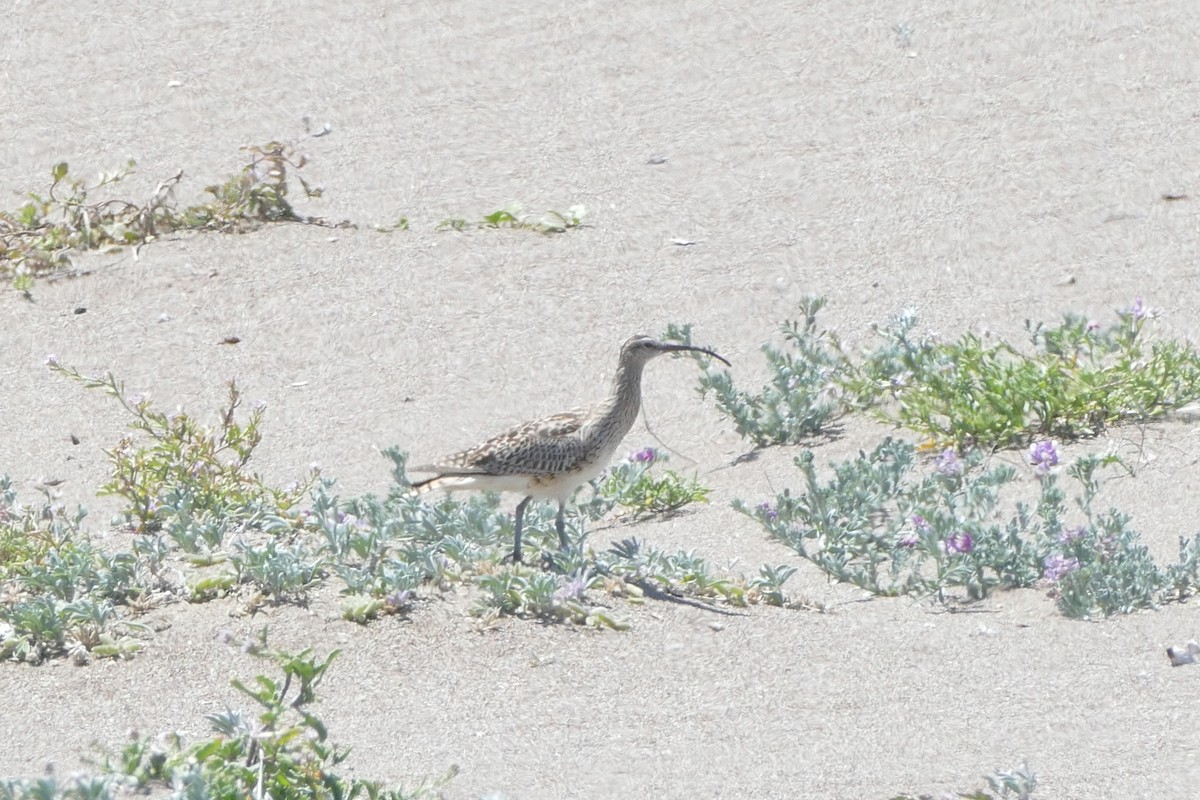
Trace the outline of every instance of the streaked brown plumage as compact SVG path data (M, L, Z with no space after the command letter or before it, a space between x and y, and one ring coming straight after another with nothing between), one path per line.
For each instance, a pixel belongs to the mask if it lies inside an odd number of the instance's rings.
M728 364L722 356L705 348L659 341L639 334L623 343L610 396L601 402L518 425L470 449L455 453L430 464L412 468L414 472L432 472L436 475L412 484L420 492L434 489L515 492L525 495L516 508L513 561L521 562L521 533L525 509L533 498L558 501L556 527L562 549L569 546L565 532L564 508L578 487L598 476L607 466L613 454L637 418L640 409L642 372L646 362L663 353L688 350L703 353Z

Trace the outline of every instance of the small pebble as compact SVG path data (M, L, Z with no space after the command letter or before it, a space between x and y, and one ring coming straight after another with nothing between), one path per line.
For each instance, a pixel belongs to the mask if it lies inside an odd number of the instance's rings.
M1172 666L1179 666L1195 663L1197 655L1200 655L1200 644L1196 640L1192 640L1182 647L1167 647L1167 654Z

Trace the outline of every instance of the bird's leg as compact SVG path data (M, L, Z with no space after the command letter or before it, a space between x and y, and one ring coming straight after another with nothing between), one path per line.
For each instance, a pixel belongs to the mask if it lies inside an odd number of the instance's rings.
M517 505L515 513L515 523L514 546L512 554L512 562L515 564L521 563L522 559L521 544L521 539L524 513L527 506L532 499L532 496L527 496Z
M560 549L565 551L569 549L569 542L565 532L565 504L560 501L556 519L556 528L560 542Z

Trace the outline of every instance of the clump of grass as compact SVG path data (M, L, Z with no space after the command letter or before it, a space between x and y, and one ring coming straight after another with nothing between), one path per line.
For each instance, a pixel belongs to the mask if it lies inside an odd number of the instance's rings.
M322 193L297 174L307 160L290 145L273 141L264 145L244 147L250 161L239 174L206 189L212 200L182 208L173 196L183 176L183 171L161 182L146 202L114 197L96 200L96 193L119 184L135 170L136 163L130 159L121 169L101 174L92 184L71 175L68 163L60 161L51 168L51 185L45 196L30 192L27 201L16 211L0 211L0 275L10 274L18 291L29 291L34 278L70 265L71 252L124 247L138 248L164 234L181 230L215 230L240 233L266 223L287 221L326 226L334 226L323 218L299 215L289 202L289 167L307 196L316 198Z
M722 414L733 421L739 434L759 447L780 444L795 444L830 430L844 411L838 388L849 366L837 339L831 332L818 328L816 317L827 301L822 297L806 296L801 303L802 321L787 321L781 328L787 348L782 350L767 342L762 348L771 372L770 382L756 394L736 389L730 370L717 368L700 353L690 353L703 370L698 387L701 397L713 395ZM691 345L691 326L671 324L663 336L664 340Z
M1099 491L1098 469L1116 459L1091 456L1076 461L1066 471L1080 485L1078 524L1069 525L1066 498L1055 471L1059 455L1051 442L1040 443L1030 450L1031 468L1040 480L1041 496L1035 508L1018 502L1010 516L1001 516L1001 490L1017 477L1010 465L988 465L983 452L945 450L927 475L915 476L916 450L913 445L888 438L872 452L833 466L833 477L820 481L810 450L795 460L804 480L804 492L795 494L788 490L752 508L737 500L734 507L759 521L772 537L779 539L836 580L852 584L876 595L931 597L946 603L955 589L963 589L968 600L984 598L996 589L1048 585L1064 614L1076 618L1123 613L1191 596L1200 586L1200 556L1192 539L1181 539L1181 561L1165 570L1155 565L1126 516L1113 509L1098 511L1093 507Z

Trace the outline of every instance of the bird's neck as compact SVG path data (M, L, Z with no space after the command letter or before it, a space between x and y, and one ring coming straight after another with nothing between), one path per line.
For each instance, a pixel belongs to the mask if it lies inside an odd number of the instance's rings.
M600 427L608 430L617 429L622 437L635 422L640 409L641 381L644 363L620 364L614 377L610 396L606 402Z

